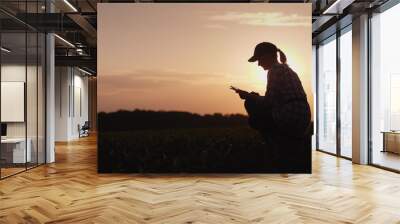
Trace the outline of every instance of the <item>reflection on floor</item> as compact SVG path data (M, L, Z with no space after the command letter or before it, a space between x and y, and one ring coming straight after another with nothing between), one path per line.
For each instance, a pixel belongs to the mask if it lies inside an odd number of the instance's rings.
M2 166L0 172L1 174L1 178L4 178L11 175L21 172L26 170L26 167L29 169L36 166L36 163L29 163L25 166L25 164L20 164L16 165L10 164L8 165L2 164L3 168Z
M1 168L1 177L3 178L11 175L25 170L25 166L24 168Z
M352 149L350 148L341 148L341 155L345 157L352 158Z
M376 150L378 151L374 151L373 158L373 164L375 164L393 169L400 170L400 155L395 153L389 152L383 152Z

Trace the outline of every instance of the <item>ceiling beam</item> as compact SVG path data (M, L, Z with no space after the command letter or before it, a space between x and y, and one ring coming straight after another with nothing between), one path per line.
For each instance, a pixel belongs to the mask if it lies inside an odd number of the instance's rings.
M94 71L96 70L97 64L97 60L95 57L87 56L55 56L55 65L58 66L76 66L87 67Z
M78 13L74 13L72 14L68 14L67 16L72 20L78 25L79 25L86 34L90 37L88 41L90 41L91 46L95 46L97 41L97 32L96 28L91 25L85 17Z

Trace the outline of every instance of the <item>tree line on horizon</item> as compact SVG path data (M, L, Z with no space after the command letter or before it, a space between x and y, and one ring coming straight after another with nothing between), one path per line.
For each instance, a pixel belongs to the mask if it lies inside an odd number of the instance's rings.
M102 112L98 113L98 127L100 132L123 131L129 131L151 129L166 129L189 128L206 128L211 127L215 128L220 127L233 127L248 126L248 116L241 114L223 114L219 113L200 115L200 114L181 111L157 111L136 109L132 111L125 110L121 110L114 112Z

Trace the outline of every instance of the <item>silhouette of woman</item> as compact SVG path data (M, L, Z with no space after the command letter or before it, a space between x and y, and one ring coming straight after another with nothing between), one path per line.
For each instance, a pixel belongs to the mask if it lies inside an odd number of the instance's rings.
M289 171L298 172L309 172L305 168L311 166L311 147L309 153L303 150L308 150L304 143L310 126L311 114L310 109L304 89L298 76L286 63L286 55L278 48L274 44L267 42L262 42L255 47L254 54L248 61L253 62L258 61L258 65L268 72L267 86L265 96L261 96L257 93L253 92L237 91L241 98L245 100L245 107L249 117L249 125L259 131L264 138L267 144L269 153L267 162L275 168L277 172ZM309 155L309 159L303 156ZM278 54L279 58L280 64L278 61Z

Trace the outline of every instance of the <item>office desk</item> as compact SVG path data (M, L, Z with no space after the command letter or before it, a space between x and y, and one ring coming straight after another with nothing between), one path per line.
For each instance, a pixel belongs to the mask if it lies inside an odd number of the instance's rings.
M400 132L398 131L384 131L380 133L383 133L383 148L382 152L390 152L400 154Z
M7 138L5 139L1 139L1 148L2 152L1 153L2 159L6 159L6 163L20 163L31 162L31 145L32 143L30 138L27 138L27 143L26 152L25 149L25 138Z

